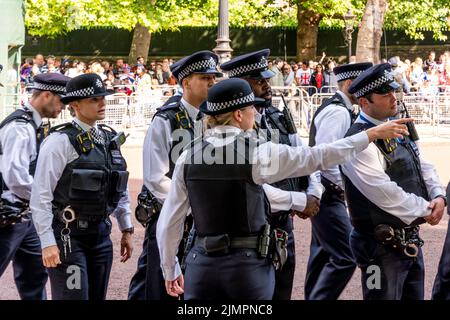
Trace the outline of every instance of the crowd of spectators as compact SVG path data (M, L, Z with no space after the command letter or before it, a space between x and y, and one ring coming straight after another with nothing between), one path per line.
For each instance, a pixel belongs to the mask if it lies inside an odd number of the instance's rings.
M99 75L105 83L108 89L118 92L123 92L129 95L133 92L147 90L157 88L162 89L165 95L169 95L173 94L173 89L163 89L172 85L176 85L176 81L170 71L170 66L173 62L173 59L164 59L160 61L151 60L146 65L144 57L138 57L136 62L132 67L122 59L118 59L113 63L107 60L86 62L76 59L59 59L52 55L45 57L41 54L37 54L34 58L26 58L20 69L20 79L21 87L25 90L33 85L33 78L36 74L51 72L59 72L70 77L75 77L84 73L95 73Z
M114 63L108 60L87 62L74 59L59 59L52 55L45 57L41 54L37 54L34 58L26 58L20 69L21 84L24 89L32 84L34 75L49 72L60 72L70 77L74 77L83 73L95 73L99 74L107 86L117 92L123 92L129 95L133 92L157 88L163 90L163 94L168 95L174 94L172 89L165 90L164 86L176 85L176 81L169 70L174 59L164 59L160 61L151 60L146 62L144 57L139 57L134 65L130 66L121 59L117 59ZM391 63L397 81L403 84L404 92L416 92L424 94L433 94L446 90L450 83L450 52L446 51L436 59L436 53L432 50L426 59L417 56L413 61L408 59L402 60L398 56L382 61ZM309 94L334 92L338 84L333 70L336 65L334 58L328 58L324 52L318 62L312 60L299 62L293 61L287 62L280 58L275 58L269 62L269 67L276 75L270 79L270 84L275 87L303 87Z

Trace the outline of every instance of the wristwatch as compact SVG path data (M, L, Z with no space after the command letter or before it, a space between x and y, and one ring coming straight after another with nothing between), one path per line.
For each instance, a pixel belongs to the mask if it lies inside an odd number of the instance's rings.
M444 201L446 207L447 205L447 200L446 196L442 195L439 195L434 198L434 199L438 198L442 198Z
M126 232L132 234L134 233L134 227L132 227L122 230L122 233Z

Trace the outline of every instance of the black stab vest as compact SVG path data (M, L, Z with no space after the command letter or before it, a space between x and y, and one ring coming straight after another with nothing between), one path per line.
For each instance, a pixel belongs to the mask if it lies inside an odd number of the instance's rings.
M191 148L187 158L191 163L186 162L184 166L184 177L188 192L188 196L198 237L226 234L232 236L247 236L260 234L268 220L268 215L270 211L270 207L264 193L262 186L255 184L252 177L252 167L248 153L243 154L241 151L244 144L249 151L249 140L240 134L235 141L225 146L215 148L207 142L200 139L191 144ZM210 150L220 160L213 164L206 163L205 159L201 156L206 149ZM235 160L232 164L226 164L226 153L233 155Z
M93 148L86 152L82 152L77 137L82 132L76 126L71 123L66 123L53 128L50 132L58 132L67 135L72 145L78 153L79 157L71 163L67 164L55 188L53 204L59 211L70 205L79 217L92 216L101 218L105 218L115 210L119 201L126 191L127 187L128 177L127 164L121 153L120 149L113 149L110 145L110 141L117 134L113 129L105 125L98 125L98 129L104 133L106 144L102 145L95 143Z
M315 120L318 115L327 107L332 104L343 107L344 108L348 111L351 121L352 125L356 119L356 115L351 111L347 108L344 100L340 94L336 93L332 97L326 100L316 111L313 116L313 118L311 122L309 136L309 146L312 146L311 147L316 145L316 139L317 129L315 125Z
M374 143L382 153L386 161L387 165L385 172L390 178L394 182L406 192L414 194L429 201L429 196L427 190L420 168L420 161L416 144L406 136L404 140L391 140L391 145L387 146L384 140L378 140ZM403 221L378 207L364 196L354 185L349 178L342 174L345 186L346 197L349 209L352 224L355 228L365 232L372 232L375 227L380 224L387 224L395 228L402 228L407 226ZM354 123L345 136L351 136L369 128L370 126L364 123ZM410 225L417 225L425 222L423 218L418 218ZM388 152L387 149L393 150ZM377 190L372 191L377 192Z
M175 166L176 161L181 154L184 147L189 145L194 138L194 119L187 119L192 127L184 129L180 127L180 123L177 119L177 113L184 110L181 104L181 100L182 96L173 96L160 108L158 109L154 116L155 117L160 117L166 120L169 120L171 127L171 132L174 133L174 131L178 129L187 130L189 133L190 139L184 139L181 137L172 137L172 143L171 147L169 151L169 170L166 174L167 178L172 178L173 173ZM179 150L178 154L174 157L172 157L173 150Z
M265 114L268 122L272 129L278 129L279 135L279 143L291 146L288 132L283 121L284 116L282 112L273 106L270 106L265 109ZM302 176L304 177L289 178L270 184L277 188L287 191L294 191L301 192L305 191L308 187L309 183L308 176Z

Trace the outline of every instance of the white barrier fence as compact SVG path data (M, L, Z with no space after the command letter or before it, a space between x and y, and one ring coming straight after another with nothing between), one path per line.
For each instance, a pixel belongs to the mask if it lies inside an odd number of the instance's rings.
M123 93L117 93L106 97L106 118L100 122L117 128L144 129L149 125L156 111L169 97L164 95L163 90L148 90L150 91L135 92L130 95ZM403 97L410 115L414 120L420 135L431 136L450 136L450 90L446 90L437 94L410 94ZM314 112L325 100L331 97L334 93L321 93L306 87L273 87L273 106L284 109L283 100L279 94L283 94L285 103L292 113L295 124L303 135L307 135ZM0 119L2 119L27 99L27 95L13 94L5 94L0 96L3 107L0 111ZM53 124L63 123L72 120L70 113L66 108L57 119L52 120Z

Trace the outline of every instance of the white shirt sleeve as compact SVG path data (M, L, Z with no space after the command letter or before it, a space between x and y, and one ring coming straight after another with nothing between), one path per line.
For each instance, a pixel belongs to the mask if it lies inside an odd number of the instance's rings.
M384 170L384 159L375 144L371 144L367 149L357 155L358 156L342 166L343 172L352 182L361 193L377 206L390 214L399 218L408 225L417 218L425 216L429 214L428 205L428 201L411 193L407 193L388 177Z
M300 192L287 191L280 189L274 187L268 184L264 184L263 187L265 193L270 203L272 213L273 212L285 211L292 210L303 211L306 206L306 193Z
M33 178L29 173L29 168L30 162L34 160L36 156L36 133L31 124L23 123L14 121L8 124L1 130L0 141L3 152L0 163L0 170L4 181L10 192L14 195L22 199L29 200L31 195L31 191L33 182Z
M344 137L351 125L351 120L348 111L343 107L330 105L323 110L315 119L316 133L316 145L331 143ZM323 171L324 176L342 188L343 186L341 174L338 166L334 166Z
M290 177L304 176L308 175L317 170L328 168L335 165L343 163L351 159L359 152L367 148L369 142L367 133L363 132L337 141L331 144L325 144L313 147L292 147L280 144L274 144L270 142L264 143L259 146L255 149L252 171L254 182L258 184L271 183Z
M157 223L156 236L159 249L161 263L161 267L163 274L165 280L174 280L182 273L176 256L179 244L182 238L185 219L190 209L187 190L184 179L184 164L187 154L186 150L179 158L176 163L173 176L173 182L166 200L163 206Z
M59 180L61 177L66 165L78 157L77 153L71 144L67 135L58 133L53 133L46 138L42 144L37 163L37 166L33 184L30 202L30 210L32 214L32 219L41 242L41 247L45 248L56 244L52 227L53 215L52 209L53 193Z
M322 183L321 185L320 171L316 171L308 176L309 184L306 193L314 196L320 200L324 190ZM292 146L307 146L297 134L290 134L289 137ZM294 195L295 201L296 202L295 207L303 207L303 210L294 209L298 211L303 211L306 205L306 195L303 201L305 201L304 205L300 202L303 197L299 195Z
M433 199L438 196L441 195L445 196L445 189L443 188L436 170L434 166L430 163L421 157L420 158L422 175L424 179L430 198Z
M172 134L169 120L166 120L161 117L156 116L149 127L144 141L143 154L143 168L144 184L155 197L163 204L169 192L171 181L172 180L165 175L169 171L170 161L169 156L170 147L171 149L170 141L172 141L171 134Z
M127 186L127 189L125 193L121 198L116 208L113 212L112 215L114 215L117 220L120 231L122 231L125 229L131 228L133 226L131 220L131 211L130 204L129 191Z

